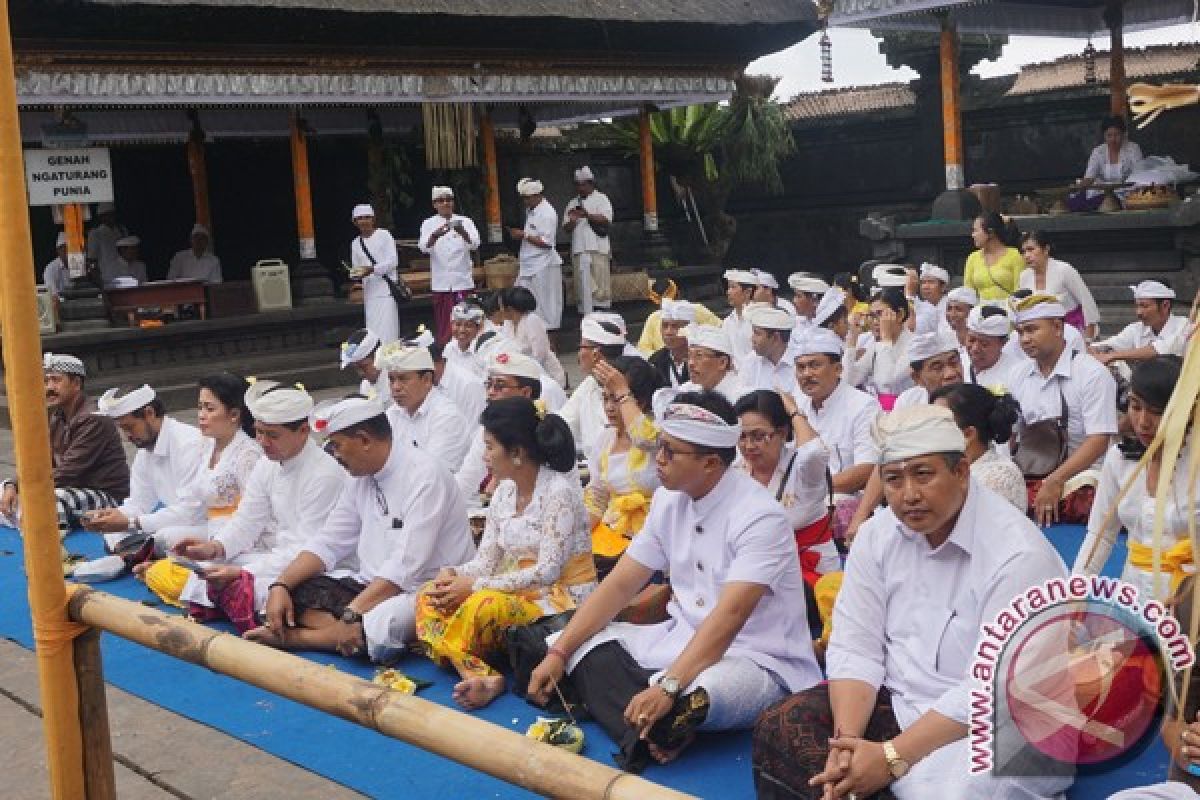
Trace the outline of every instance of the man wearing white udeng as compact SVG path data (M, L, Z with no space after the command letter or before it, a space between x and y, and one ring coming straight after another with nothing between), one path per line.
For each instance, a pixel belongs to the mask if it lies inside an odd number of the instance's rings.
M455 213L455 195L450 187L436 186L432 190L432 202L436 213L423 222L419 233L418 246L430 259L431 289L433 296L434 328L437 341L444 342L451 336L451 310L474 288L472 252L480 246L480 235L471 218Z
M376 228L375 213L370 205L361 204L354 207L351 219L361 234L351 242L351 278L361 278L365 311L365 327L375 333L383 344L399 339L398 309L386 279L398 281L398 254L394 238L389 231Z
M533 294L537 302L536 312L545 322L548 329L554 330L560 328L563 302L562 259L555 248L558 225L558 214L543 195L543 182L523 177L516 185L527 212L525 228L511 228L510 232L514 239L520 241L519 272L516 285L528 288Z

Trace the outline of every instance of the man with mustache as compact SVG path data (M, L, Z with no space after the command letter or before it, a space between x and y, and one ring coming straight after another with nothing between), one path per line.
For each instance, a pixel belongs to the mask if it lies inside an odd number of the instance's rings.
M98 413L85 394L86 370L81 360L73 356L46 352L43 359L46 401L49 413L49 429L59 529L62 534L79 525L82 514L97 509L114 507L129 495L130 472L114 421ZM0 500L0 513L8 524L15 525L18 518L18 484L11 479L4 482Z

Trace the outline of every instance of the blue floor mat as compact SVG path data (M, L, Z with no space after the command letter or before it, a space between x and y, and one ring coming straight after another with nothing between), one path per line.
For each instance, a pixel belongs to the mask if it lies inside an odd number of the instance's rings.
M426 797L527 798L532 794L439 757L291 701L107 634L102 641L105 676L111 684L373 797ZM650 766L645 778L700 797L731 799L754 797L750 768L750 734L743 732L700 737L678 763L667 767ZM13 529L0 527L0 581L6 602L0 603L0 635L32 648L32 642L20 537ZM1080 777L1068 796L1074 800L1098 800L1120 789L1164 780L1167 752L1156 737L1153 744L1132 763L1120 769ZM450 696L456 677L421 658L408 657L398 665L406 674L435 682L419 696L453 708ZM502 727L523 732L536 717L538 711L508 693L476 715ZM1083 539L1083 527L1062 525L1051 529L1049 537L1069 567ZM609 765L615 746L599 726L583 722L586 738L584 755ZM149 590L129 576L97 587L109 593L137 601L155 600ZM315 662L333 665L345 672L369 678L374 670L364 663L329 655L301 654ZM65 541L70 550L93 556L101 554L99 537L75 532ZM1126 553L1122 536L1104 573L1117 575ZM169 614L177 611L160 605Z

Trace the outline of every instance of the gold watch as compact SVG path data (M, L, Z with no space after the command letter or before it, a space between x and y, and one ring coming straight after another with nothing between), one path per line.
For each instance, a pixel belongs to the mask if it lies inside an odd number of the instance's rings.
M881 743L889 771L894 780L898 780L904 777L909 771L911 766L907 761L900 757L892 740Z

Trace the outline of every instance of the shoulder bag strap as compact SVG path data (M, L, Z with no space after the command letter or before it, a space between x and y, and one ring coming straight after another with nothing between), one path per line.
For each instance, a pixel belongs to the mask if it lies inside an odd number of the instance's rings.
M370 262L372 267L376 266L377 261L365 244L364 238L360 235L358 238L358 243L364 255L367 257Z
M798 452L793 452L786 468L775 497L777 502L781 501L782 495L792 472Z

